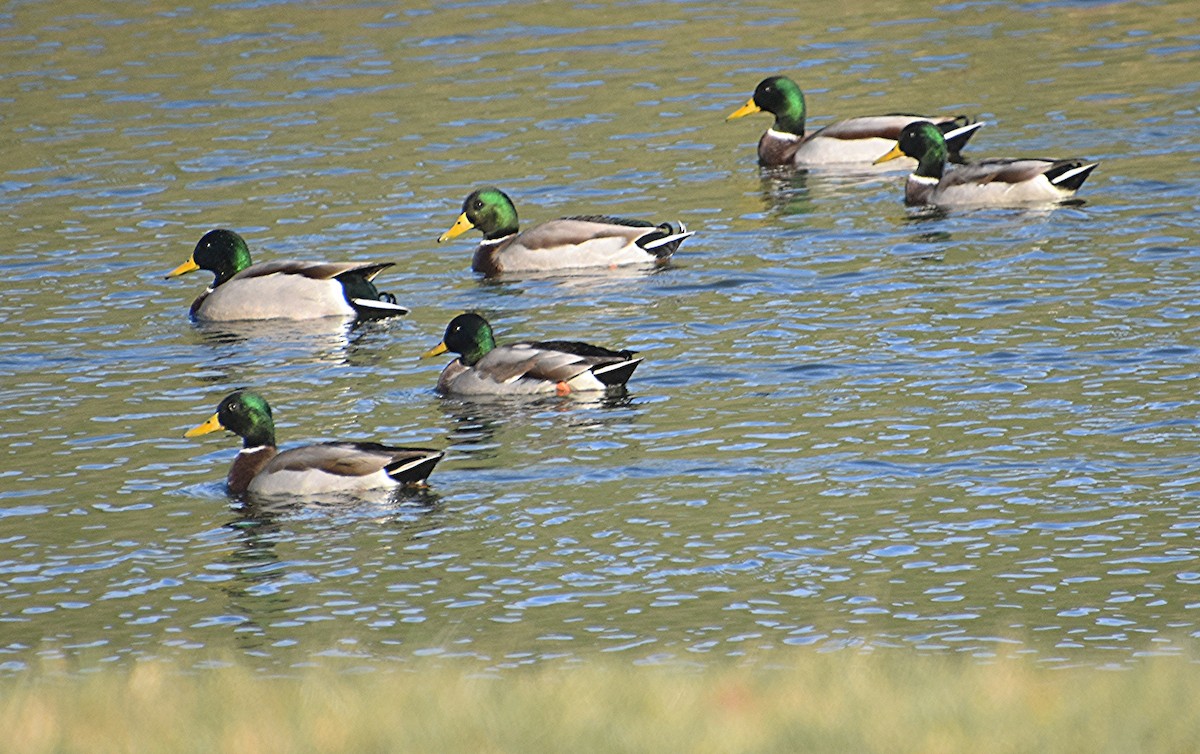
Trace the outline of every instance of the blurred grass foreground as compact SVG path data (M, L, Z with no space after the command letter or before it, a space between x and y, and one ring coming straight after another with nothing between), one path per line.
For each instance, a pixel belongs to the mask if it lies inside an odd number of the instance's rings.
M878 652L794 655L785 663L695 668L591 663L493 671L461 664L421 664L367 672L321 666L269 676L232 662L192 671L158 660L85 674L44 670L0 678L0 749L7 752L324 752L857 752L985 753L994 752L1195 752L1200 750L1200 665L1179 657L1153 658L1119 670L1041 668L1021 659L978 661Z

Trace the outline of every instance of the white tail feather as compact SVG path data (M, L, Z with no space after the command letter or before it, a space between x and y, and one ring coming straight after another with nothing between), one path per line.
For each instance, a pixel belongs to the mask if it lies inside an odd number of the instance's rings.
M355 298L351 300L355 305L374 312L398 315L408 314L411 310L406 307L384 301L358 298Z
M695 231L687 231L671 235L646 243L644 247L647 251L685 239L695 234Z
M639 363L644 359L640 358L631 359L611 364L595 367L590 371L595 375L603 374L614 370L626 368L631 364L635 364Z
M441 452L432 452L402 464L395 466L389 467L388 473L391 477L427 463L433 459L439 459L445 454Z
M1056 185L1063 182L1080 173L1093 169L1099 163L1093 163L1081 166L1065 172L1052 180L1051 183Z
M950 131L944 134L944 139L948 141L964 134L969 133L987 124L981 121L969 124Z

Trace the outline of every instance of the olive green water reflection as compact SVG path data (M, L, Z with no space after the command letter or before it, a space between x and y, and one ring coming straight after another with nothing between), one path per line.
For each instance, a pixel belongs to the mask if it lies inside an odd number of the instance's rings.
M204 6L17 3L1 16L5 149L0 202L6 221L0 362L0 666L15 671L60 654L81 665L126 657L250 652L265 664L292 665L334 652L380 663L435 652L485 657L500 665L615 651L630 660L704 661L789 647L910 646L936 652L1028 652L1049 663L1118 664L1144 653L1194 651L1199 630L1195 316L1198 312L1196 15L1188 4L823 5L819 17L793 5L483 3L401 9L370 4L238 3ZM838 116L899 110L967 112L987 121L971 155L1079 155L1102 161L1073 208L929 215L904 210L900 174L760 174L752 149L768 118L722 122L766 73L788 72L805 88L814 126ZM260 510L231 505L219 486L237 444L230 438L182 439L230 388L257 387L275 406L282 443L341 436L450 447L429 495L388 504ZM355 328L195 328L183 316L205 279L162 280L206 230L224 225L244 233L255 256L397 260L378 281L414 312L402 321ZM469 272L471 241L435 245L472 187L504 186L527 222L583 211L681 221L698 230L668 270L482 283ZM580 338L637 349L647 357L624 397L493 406L439 400L431 391L441 364L417 361L455 312L480 309L504 338Z

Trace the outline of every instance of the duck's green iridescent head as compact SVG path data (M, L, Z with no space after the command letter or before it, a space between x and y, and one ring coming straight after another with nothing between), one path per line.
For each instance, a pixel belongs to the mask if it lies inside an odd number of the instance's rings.
M726 121L765 111L771 113L776 117L772 129L784 133L800 136L804 135L805 113L805 101L802 91L794 81L784 76L774 76L765 79L759 83L750 99L747 103L727 116Z
M918 167L913 173L918 176L941 179L948 154L948 149L942 132L933 124L927 121L916 121L904 127L900 134L896 145L892 150L875 161L877 165L906 155L918 160Z
M518 231L518 217L516 209L509 197L501 191L493 187L485 187L472 192L463 203L462 213L457 219L453 226L438 238L439 243L458 237L472 228L480 230L487 241L505 237Z
M469 312L456 316L447 326L442 342L422 355L422 358L432 357L449 351L459 354L463 363L467 366L472 366L496 347L493 332L488 322L480 315Z
M251 265L250 253L244 239L236 232L224 229L215 229L207 233L200 239L188 260L166 275L170 278L201 269L213 272L216 277L212 286L216 287Z
M216 412L205 422L187 431L184 437L194 437L222 429L233 432L242 437L246 448L275 445L275 435L271 408L265 399L257 393L247 390L238 390L225 397L219 405Z

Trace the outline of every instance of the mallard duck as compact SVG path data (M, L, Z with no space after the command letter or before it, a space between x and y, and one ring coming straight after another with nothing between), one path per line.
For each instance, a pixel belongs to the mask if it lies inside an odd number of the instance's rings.
M237 390L224 398L213 415L205 422L187 431L184 437L193 437L224 429L243 437L243 446L228 473L227 486L230 493L307 495L404 486L422 485L443 455L441 451L419 448L391 447L375 443L353 442L332 442L308 445L278 452L271 409L264 397L250 390Z
M193 302L189 313L195 319L211 321L253 320L277 318L286 319L310 319L328 317L375 319L406 314L410 310L396 304L393 296L378 291L372 281L377 274L393 263L330 263L287 260L253 264L245 241L237 232L215 228L200 239L188 260L167 274L168 279L197 270L209 270L215 275L212 285Z
M870 163L894 145L902 128L912 122L921 120L933 122L944 132L954 160L981 123L971 121L965 116L949 116L933 117L909 114L893 114L857 117L842 120L807 135L805 131L806 107L803 93L794 81L784 76L772 76L761 81L747 103L727 116L726 121L765 111L775 115L774 125L761 136L758 146L759 163L764 166L810 166L852 163Z
M519 233L517 212L510 198L497 188L487 187L474 191L464 200L463 211L451 228L438 238L439 243L458 237L472 228L480 230L484 236L473 257L472 270L492 276L507 272L539 272L602 266L607 267L630 264L665 264L683 241L692 235L682 223L669 222L656 225L647 222L600 215L569 217L548 221Z
M501 346L496 345L491 327L483 317L474 313L465 313L455 317L447 327L442 342L425 353L422 358L433 357L450 351L461 355L446 366L439 378L437 388L442 394L491 395L568 394L578 391L596 391L624 385L642 360L628 350L617 351L576 341L523 342Z
M961 164L946 170L947 145L939 129L929 122L918 122L905 126L895 147L876 161L885 162L906 154L918 160L917 169L906 179L905 202L910 205L969 205L1008 206L1062 201L1074 195L1098 163L1089 163L1076 159L1053 159L1031 158L1018 159L996 158Z

